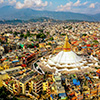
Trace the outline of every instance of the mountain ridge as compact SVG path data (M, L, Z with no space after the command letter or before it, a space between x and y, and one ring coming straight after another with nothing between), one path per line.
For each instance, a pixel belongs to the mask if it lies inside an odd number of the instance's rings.
M57 20L77 20L92 21L100 21L100 14L90 15L78 13L68 12L64 12L58 11L60 12L56 11L44 11L34 10L29 8L17 9L12 6L5 6L1 8L0 9L0 20L15 20L13 19L27 20L37 18L46 17Z

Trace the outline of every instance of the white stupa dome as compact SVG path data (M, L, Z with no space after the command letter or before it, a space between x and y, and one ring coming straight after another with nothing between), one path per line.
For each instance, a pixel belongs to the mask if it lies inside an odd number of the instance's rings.
M49 63L50 62L52 64L57 64L55 63L63 65L68 64L78 63L83 60L82 59L82 58L78 56L72 51L66 52L62 51L60 52L55 56L49 59L48 62Z
M87 61L85 60L84 59L84 58L79 56L72 51L70 47L70 45L68 41L68 37L66 35L65 41L64 48L63 46L63 51L59 52L57 55L49 56L49 58L46 63L45 61L45 63L47 66L48 67L52 69L56 69L56 72L61 71L66 71L64 70L69 71L74 71L80 69L86 68L90 66L87 65Z

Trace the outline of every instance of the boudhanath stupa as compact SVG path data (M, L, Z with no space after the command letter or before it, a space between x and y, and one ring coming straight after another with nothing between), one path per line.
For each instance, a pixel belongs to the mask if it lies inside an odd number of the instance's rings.
M92 65L90 64L94 64L93 63L88 63L85 57L79 56L73 51L71 49L69 41L67 36L66 35L65 42L63 48L63 50L56 55L50 55L48 59L47 58L45 62L44 60L44 64L51 69L55 69L57 71L55 72L64 71L73 71L81 69L88 68L89 66L89 64Z

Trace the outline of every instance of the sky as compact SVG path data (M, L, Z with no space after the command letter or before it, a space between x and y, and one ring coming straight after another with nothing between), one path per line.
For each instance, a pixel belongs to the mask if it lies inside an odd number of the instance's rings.
M36 10L41 10L56 11L60 11L69 12L80 13L89 14L93 14L100 13L100 0L0 0L0 7L2 7L8 5L14 6L16 9L30 8Z

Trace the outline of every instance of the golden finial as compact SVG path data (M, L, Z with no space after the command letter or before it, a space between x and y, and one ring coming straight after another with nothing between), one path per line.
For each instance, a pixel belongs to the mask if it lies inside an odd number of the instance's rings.
M68 38L66 35L64 46L63 45L63 50L64 52L68 52L72 50L71 49Z

